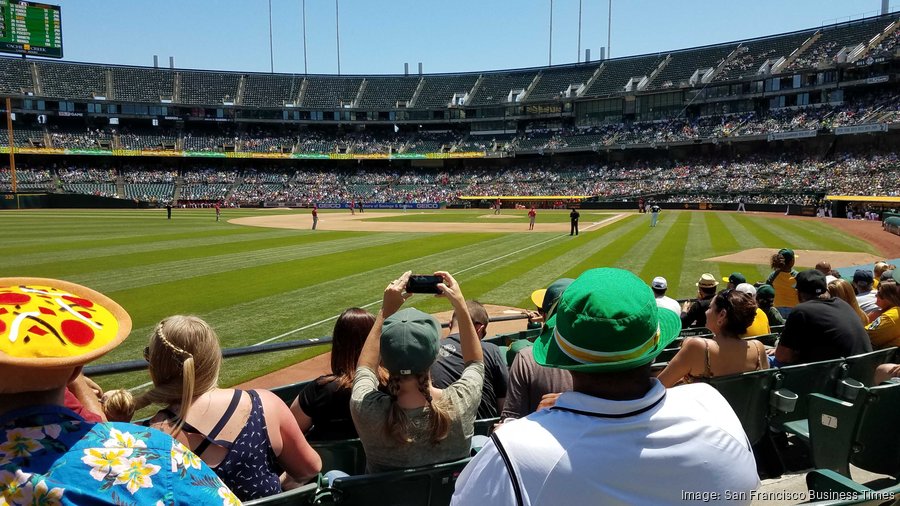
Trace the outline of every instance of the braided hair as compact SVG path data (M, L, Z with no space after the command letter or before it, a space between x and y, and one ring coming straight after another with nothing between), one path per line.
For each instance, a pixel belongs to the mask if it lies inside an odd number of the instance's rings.
M430 372L426 371L414 375L410 378L415 379L417 388L427 402L427 412L429 419L428 431L430 444L434 445L447 438L450 431L450 404L442 399L434 401L431 394ZM397 400L400 390L400 384L407 377L391 374L387 383L387 390L392 400L384 430L387 436L403 444L413 443L412 424L403 408L398 405Z
M178 433L184 424L191 406L196 397L216 388L222 356L217 335L207 323L198 317L175 315L159 322L150 337L148 361L153 387L137 399L135 406L139 409L150 404L180 405L174 426L174 433Z

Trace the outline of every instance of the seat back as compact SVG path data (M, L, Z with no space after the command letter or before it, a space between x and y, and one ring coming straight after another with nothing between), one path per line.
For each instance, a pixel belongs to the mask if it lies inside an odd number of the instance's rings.
M760 441L765 434L768 426L769 404L770 395L775 379L776 370L768 369L738 374L711 378L708 383L722 394L734 411L741 423L752 446Z
M489 436L493 430L493 428L496 424L500 422L500 417L495 417L493 418L479 419L474 421L474 435L478 435Z
M331 486L324 491L320 491L318 504L362 505L377 504L387 506L449 506L458 476L471 459L467 458L458 461L413 469L357 476L343 477L335 479Z
M317 483L313 482L292 490L247 502L242 502L246 506L300 506L308 504L313 500L317 490Z
M324 441L316 441L310 442L311 447L319 454L322 459L322 468L323 472L334 470L339 470L351 475L364 474L366 467L366 456L360 439L350 439L348 440Z
M900 417L900 383L888 383L869 388L866 402L860 415L853 452L850 459L851 464L871 472L890 475L896 478L900 476L900 433L897 429L897 421Z
M889 361L898 348L892 347L846 358L847 368L847 377L852 378L861 382L866 386L873 386L873 379L876 368L880 365Z
M810 393L820 393L828 395L832 395L839 380L843 378L846 372L843 366L844 358L784 367L776 369L774 390L787 389L797 394L798 398L794 410L788 413L780 412L773 413L771 423L776 426L786 422L804 419L808 416L808 398Z
M270 389L271 392L275 394L289 406L291 405L298 395L312 380L310 380L299 382Z

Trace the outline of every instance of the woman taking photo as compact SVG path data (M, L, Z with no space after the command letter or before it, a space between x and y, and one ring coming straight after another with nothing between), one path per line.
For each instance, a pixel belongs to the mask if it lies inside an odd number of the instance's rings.
M363 309L351 308L344 311L337 320L332 333L331 374L322 376L313 381L302 390L292 404L291 409L300 428L309 440L329 440L352 439L358 436L350 414L349 404L356 366L364 343L375 322L375 316Z
M207 323L197 317L176 315L163 320L156 326L145 352L153 387L135 401L138 408L153 404L166 405L150 421L151 426L170 434L190 448L193 453L208 464L242 501L260 498L282 492L280 477L283 471L296 482L303 482L321 470L321 459L306 441L288 407L276 396L268 391L221 389L217 387L222 355L217 335Z
M438 297L448 298L459 322L461 352L466 365L460 379L441 391L431 385L430 367L437 358L440 326L434 317L412 308L400 310L401 306L411 295L405 291L411 272L407 272L388 285L384 292L382 307L360 355L352 390L350 410L366 454L368 473L416 467L461 459L469 455L475 417L481 398L484 370L482 350L463 295L456 280L447 272L435 272L444 282L437 284ZM377 370L380 362L390 374L386 393L379 392Z
M686 338L677 354L671 359L665 369L657 377L667 388L683 383L690 383L697 380L769 368L764 345L758 340L743 340L738 337L744 334L755 318L757 305L753 297L749 294L730 289L721 292L714 297L707 311L706 318L706 326L713 334L713 338Z

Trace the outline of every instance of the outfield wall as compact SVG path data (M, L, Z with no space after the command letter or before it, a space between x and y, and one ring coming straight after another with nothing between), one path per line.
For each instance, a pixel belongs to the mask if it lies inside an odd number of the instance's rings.
M56 208L60 209L73 208L99 208L112 209L145 208L156 207L147 202L80 194L64 194L48 193L20 192L18 193L0 193L0 209L25 209Z

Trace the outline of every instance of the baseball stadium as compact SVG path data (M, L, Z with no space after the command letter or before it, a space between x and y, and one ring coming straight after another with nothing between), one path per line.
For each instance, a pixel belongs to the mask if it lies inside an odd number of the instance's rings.
M900 270L900 36L900 15L885 2L877 13L782 33L619 57L581 55L576 63L552 64L546 66L439 73L365 74L216 70L76 61L63 57L62 20L79 6L0 0L0 272L0 384L0 425L0 504L256 504L260 505L641 504L900 504L900 366ZM72 457L64 435L26 423L7 406L38 406L29 378L55 360L79 373L55 388L96 417L96 426L173 441L171 467L183 469L167 493L90 455ZM120 331L106 350L63 360L41 346L77 348L107 327L90 308L107 303ZM343 374L337 370L348 346L344 320L350 307L371 317ZM631 346L636 320L651 326L652 342ZM193 349L198 331L176 341L181 324L205 329L208 343ZM516 387L533 395L524 413L509 407ZM67 402L65 411L70 429L91 421ZM406 282L410 275L436 276L423 291ZM643 470L659 479L654 488L628 478ZM225 476L234 462L259 474ZM29 309L25 302L39 297L60 305ZM126 399L127 417L110 407L117 394ZM35 429L44 439L25 442L16 431ZM416 353L430 353L423 369L410 372L414 362ZM635 412L628 407L658 392L659 399ZM215 358L208 387L201 387L208 356ZM67 455L91 474L64 470ZM166 480L167 459L151 479ZM251 431L263 446L244 446ZM654 385L629 398L636 385ZM339 421L333 399L344 402Z

